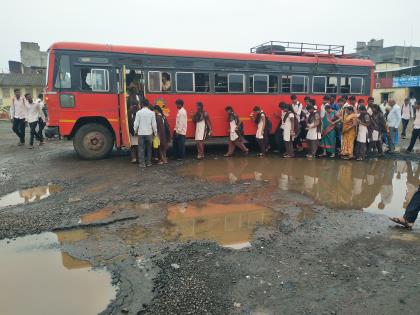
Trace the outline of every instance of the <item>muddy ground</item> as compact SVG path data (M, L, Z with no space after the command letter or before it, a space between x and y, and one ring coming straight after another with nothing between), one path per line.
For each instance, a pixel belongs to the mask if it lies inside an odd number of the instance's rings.
M330 209L297 192L276 190L267 181L209 181L180 175L179 170L195 162L192 148L187 160L141 170L129 163L127 154L115 152L111 158L99 161L81 161L75 154L70 141L50 141L43 147L32 150L16 146L17 140L10 131L8 122L0 122L0 196L16 191L52 183L61 187L53 195L37 202L0 208L0 239L11 238L50 231L57 234L63 251L76 258L87 260L96 268L106 267L112 274L113 283L118 287L117 297L102 314L398 314L418 314L418 299L420 295L420 232L417 228L410 232L394 227L385 216L371 214L355 210ZM232 196L241 199L240 204L255 204L269 210L269 220L256 225L250 240L251 246L239 250L220 246L217 237L193 241L181 236L168 217L171 208L190 202L216 198L220 204L229 204ZM419 161L418 155L396 154L385 158ZM215 145L209 159L222 159L223 147Z

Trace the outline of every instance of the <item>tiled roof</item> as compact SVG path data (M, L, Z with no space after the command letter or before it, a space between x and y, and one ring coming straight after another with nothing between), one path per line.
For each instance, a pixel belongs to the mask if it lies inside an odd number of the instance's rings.
M24 86L45 86L45 74L26 74L0 73L0 87L3 86L11 86L15 87Z

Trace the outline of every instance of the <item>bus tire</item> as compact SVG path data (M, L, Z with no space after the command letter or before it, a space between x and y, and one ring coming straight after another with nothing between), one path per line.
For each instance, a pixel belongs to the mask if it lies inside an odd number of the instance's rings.
M110 130L106 127L100 124L94 123L89 123L82 126L77 130L73 139L73 145L75 150L79 156L83 159L89 160L93 160L102 159L108 156L111 152L113 148L114 142L114 138Z

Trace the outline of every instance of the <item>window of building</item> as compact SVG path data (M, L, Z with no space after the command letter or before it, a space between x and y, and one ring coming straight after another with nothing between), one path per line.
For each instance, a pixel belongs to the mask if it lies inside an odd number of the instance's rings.
M327 93L330 94L337 94L338 88L338 81L337 77L328 77L327 80Z
M229 74L228 77L228 88L229 92L234 93L239 93L244 92L244 82L245 77L244 74Z
M195 92L208 93L210 92L210 77L209 73L194 73L195 85Z
M60 58L59 64L54 87L58 89L67 89L71 88L71 83L70 62L70 57L67 55L62 55Z
M10 95L10 88L2 88L2 97L4 98L8 98L12 97Z
M268 75L256 74L252 76L253 80L253 92L256 93L268 93L269 76Z
M305 76L298 75L294 75L292 76L291 77L291 92L294 93L308 93L309 91L309 77Z
M277 93L278 91L279 84L278 80L278 76L276 75L269 75L269 93Z
M350 80L350 94L362 94L363 90L363 78L357 77L351 77Z
M327 83L327 78L324 76L314 76L313 79L312 89L313 93L326 93Z
M192 72L177 72L176 75L176 88L177 92L193 92L195 91L194 84L194 73Z
M215 92L218 93L227 93L228 91L228 78L227 74L223 74L219 73L217 74L215 74Z
M283 75L282 78L281 92L284 93L290 93L291 91L291 77L287 75Z
M343 94L348 94L350 93L350 89L349 78L347 77L341 77L340 80L340 93Z
M105 92L109 91L109 73L107 69L103 69L80 68L81 84L81 88L82 90L98 92Z

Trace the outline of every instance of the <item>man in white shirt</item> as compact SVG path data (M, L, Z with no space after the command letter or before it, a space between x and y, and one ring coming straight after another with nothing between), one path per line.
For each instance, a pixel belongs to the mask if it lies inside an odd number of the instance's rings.
M25 135L26 121L27 111L26 102L25 98L20 95L20 89L14 89L15 95L12 99L12 103L10 109L10 117L12 121L12 129L16 134L19 138L20 141L18 145L21 146L25 144Z
M412 117L412 109L409 98L405 98L404 103L402 106L401 111L402 125L403 127L401 136L404 140L406 137L406 130L410 120Z
M26 103L27 109L27 121L30 127L30 144L29 149L33 149L34 137L40 142L40 146L44 144L42 133L41 125L41 121L45 124L45 116L43 112L39 103L33 102L32 96L29 94L26 95L27 105ZM39 131L35 131L38 125Z
M388 145L389 149L387 152L392 154L395 150L395 144L396 134L398 133L398 129L401 122L401 107L396 104L395 100L391 99L388 103L390 107L390 111L387 117L387 121L390 133L388 139Z
M174 130L173 143L173 149L175 153L176 160L183 160L185 157L185 139L187 131L187 113L183 106L185 105L182 99L177 99L175 103L178 110L176 118L176 122Z
M41 92L38 96L37 100L34 102L38 103L43 113L45 118L44 120L40 119L39 122L38 126L39 130L38 134L43 138L43 131L46 125L47 121L48 114L47 112L47 108L43 100L44 100L43 94Z
M412 152L415 144L417 140L420 136L420 101L417 101L414 112L414 117L413 129L409 147L407 148L407 152L410 153Z
M415 98L413 93L410 97L410 104L412 109L414 110L415 107L417 102L416 98Z
M151 166L152 147L153 141L153 136L157 136L157 126L155 113L148 108L149 104L148 100L144 100L141 106L141 108L136 114L134 125L134 130L138 135L139 159L139 166L143 168Z

